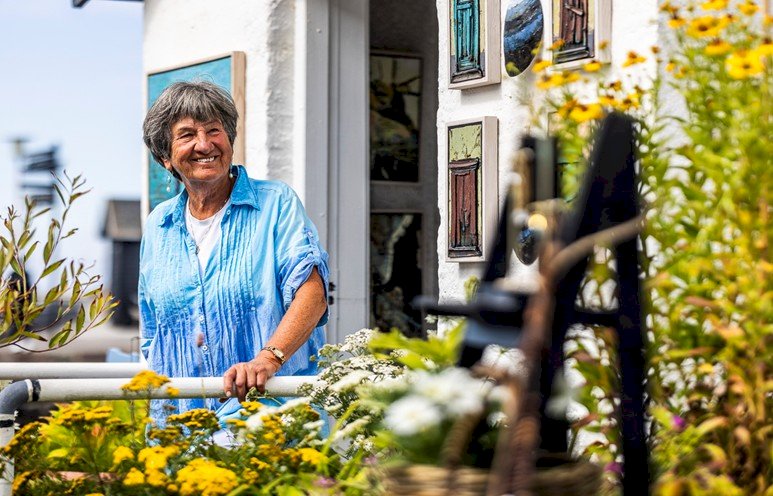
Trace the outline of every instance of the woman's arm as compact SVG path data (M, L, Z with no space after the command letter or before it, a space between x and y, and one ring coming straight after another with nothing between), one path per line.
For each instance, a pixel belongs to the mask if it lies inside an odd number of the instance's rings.
M266 345L275 347L282 351L287 359L305 343L327 309L326 293L323 281L315 267L308 278L297 290L290 306ZM252 361L238 363L229 368L224 375L224 390L227 397L235 395L243 402L246 394L252 387L256 387L262 394L265 390L265 382L275 375L282 365L277 357L271 351L261 350Z

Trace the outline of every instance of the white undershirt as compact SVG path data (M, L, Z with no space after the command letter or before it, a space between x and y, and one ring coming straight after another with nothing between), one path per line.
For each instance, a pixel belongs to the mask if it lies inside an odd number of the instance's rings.
M221 236L221 221L225 213L231 202L230 198L223 207L211 217L201 220L195 218L191 213L189 203L186 208L186 225L189 233L193 238L194 242L198 247L198 253L199 269L202 274L207 266L207 263L214 248L219 241Z

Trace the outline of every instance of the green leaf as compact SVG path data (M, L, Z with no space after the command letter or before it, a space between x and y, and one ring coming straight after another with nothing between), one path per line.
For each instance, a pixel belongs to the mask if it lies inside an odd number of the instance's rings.
M47 456L49 458L64 458L68 456L69 452L70 451L66 448L59 448L50 451Z
M75 330L76 334L80 333L83 327L83 325L85 321L85 311L83 305L81 305L78 311L76 319Z
M25 264L28 262L32 255L35 251L39 244L39 241L35 241L27 251L24 256L24 260Z
M55 262L47 267L46 268L41 275L41 279L52 273L58 269L65 261L65 259L64 258Z

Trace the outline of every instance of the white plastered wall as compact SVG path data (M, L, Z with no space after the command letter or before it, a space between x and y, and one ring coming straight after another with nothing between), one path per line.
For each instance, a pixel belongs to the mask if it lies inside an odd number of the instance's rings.
M499 207L503 204L512 157L517 148L520 136L528 131L531 117L527 104L529 92L534 88L534 74L529 70L514 78L508 77L502 62L502 83L461 91L448 89L449 54L449 0L437 0L439 32L439 105L437 117L438 149L438 198L441 220L438 235L438 251L439 263L438 274L439 294L441 301L462 300L464 295L463 283L471 276L481 276L485 263L460 263L447 261L448 204L447 199L447 147L446 126L448 122L488 115L497 117L499 121L499 173L498 177ZM644 0L636 2L625 0L612 0L612 14L610 44L611 68L606 70L617 71L631 49L648 57L647 70L654 74L655 64L650 49L658 41L657 16L657 0ZM533 278L536 268L535 264L529 267L515 266L515 277ZM541 0L548 30L550 19L550 0ZM501 0L501 23L503 23L509 0Z
M294 0L222 0L215 2L208 0L145 0L143 48L143 68L146 73L233 51L241 51L246 54L245 121L245 165L251 177L281 179L297 189L303 196L303 178L295 177L293 166L293 92Z

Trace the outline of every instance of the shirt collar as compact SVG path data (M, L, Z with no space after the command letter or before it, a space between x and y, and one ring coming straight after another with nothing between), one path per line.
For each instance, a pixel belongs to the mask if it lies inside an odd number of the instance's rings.
M233 165L231 168L232 173L237 177L230 197L232 205L248 205L260 211L259 201L257 193L253 188L251 184L245 168L241 165ZM188 195L187 191L183 189L173 206L166 214L161 217L158 225L163 225L170 221L176 224L184 222L184 216Z

